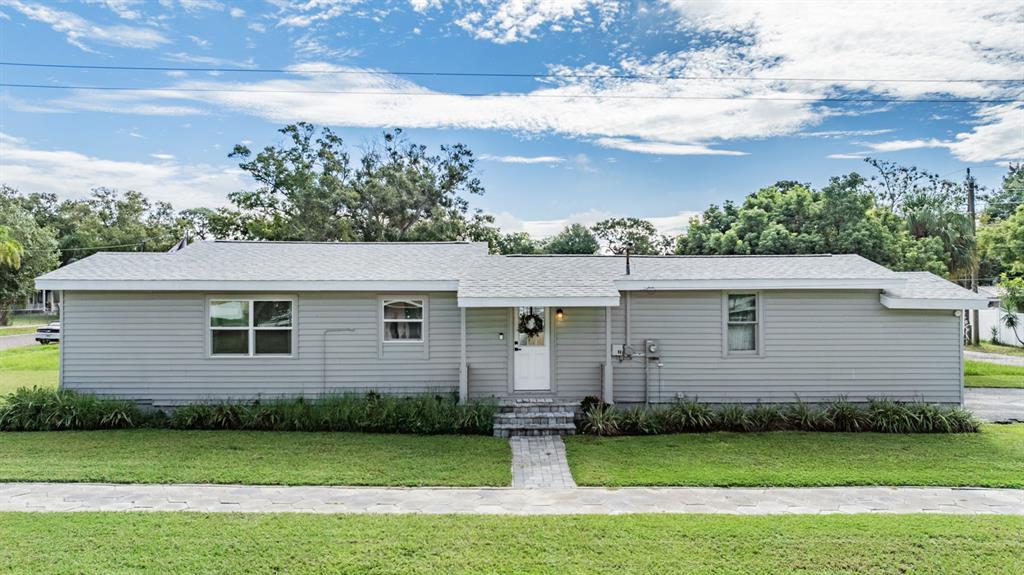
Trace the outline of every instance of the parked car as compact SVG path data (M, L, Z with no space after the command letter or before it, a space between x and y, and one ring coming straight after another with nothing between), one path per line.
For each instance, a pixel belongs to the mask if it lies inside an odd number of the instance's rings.
M44 345L54 342L59 342L61 338L61 325L59 321L55 321L41 327L36 330L35 337L36 341Z

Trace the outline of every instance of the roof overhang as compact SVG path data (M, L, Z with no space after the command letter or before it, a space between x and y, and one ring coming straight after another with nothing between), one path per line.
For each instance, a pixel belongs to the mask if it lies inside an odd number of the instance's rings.
M617 296L571 297L460 297L458 299L458 306L464 308L523 307L617 307L621 299Z
M750 278L752 279L710 279L668 280L619 279L615 281L615 287L623 291L694 290L751 290L774 289L804 289L808 290L827 289L865 289L869 290L896 289L905 286L905 280L901 278L887 279L765 279Z
M169 292L195 291L210 292L265 292L270 291L321 292L374 291L426 292L431 291L457 291L458 281L438 280L409 280L387 281L367 280L313 281L210 280L69 280L40 278L35 281L37 289L77 291L146 291Z
M882 305L890 309L949 310L983 310L998 305L998 300L939 298L901 298L881 293L880 300Z

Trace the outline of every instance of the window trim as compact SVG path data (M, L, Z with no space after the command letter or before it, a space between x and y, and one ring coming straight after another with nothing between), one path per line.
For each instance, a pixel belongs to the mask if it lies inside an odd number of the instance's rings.
M298 320L298 297L294 295L268 294L207 294L205 301L205 348L207 358L218 360L284 359L294 359L298 357L297 348ZM213 301L244 301L249 302L249 325L245 327L238 326L228 327L215 327L211 325L211 306ZM287 301L291 303L291 327L274 326L268 327L255 327L254 303L263 301ZM255 331L282 331L290 329L291 335L290 354L255 354ZM213 338L212 334L214 330L221 330L246 331L248 335L248 346L249 352L245 354L213 354Z
M428 321L429 299L427 295L383 295L378 297L379 329L379 335L378 340L381 345L407 345L411 344L418 345L426 345L428 337ZM385 306L390 303L406 302L414 304L419 301L422 309L422 317L418 320L399 319L389 320L385 319ZM413 322L417 321L421 324L421 337L417 339L385 339L385 333L386 323Z
M765 353L764 336L764 326L765 320L764 313L763 292L759 290L728 290L722 292L721 301L721 333L722 357L729 359L757 358L764 357ZM728 338L729 324L729 299L730 295L755 295L755 307L756 321L752 323L755 325L755 350L729 350ZM749 325L750 321L742 324Z

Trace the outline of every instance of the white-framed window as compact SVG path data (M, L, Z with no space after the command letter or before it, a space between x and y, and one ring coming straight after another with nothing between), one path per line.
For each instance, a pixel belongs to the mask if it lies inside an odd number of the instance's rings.
M726 293L724 305L726 334L725 341L725 352L729 355L757 355L761 348L759 293Z
M425 319L426 299L415 297L405 297L401 298L381 298L382 336L383 342L410 342L419 343L423 342L426 329Z
M294 356L294 321L295 299L277 297L255 298L209 297L208 305L209 354L213 357L288 357Z

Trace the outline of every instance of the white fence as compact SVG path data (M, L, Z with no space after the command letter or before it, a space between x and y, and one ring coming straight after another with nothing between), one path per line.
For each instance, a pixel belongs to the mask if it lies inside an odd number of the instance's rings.
M980 338L984 341L991 341L993 333L993 326L997 331L997 338L1000 344L1023 347L1014 334L1013 330L1005 326L1001 320L1004 314L1000 308L979 311L979 318ZM985 295L993 297L999 297L996 288L988 287L982 287L978 290ZM1017 332L1024 338L1024 314L1017 314L1018 324Z

